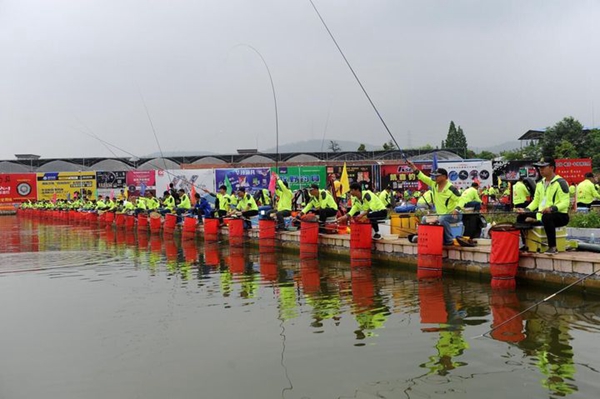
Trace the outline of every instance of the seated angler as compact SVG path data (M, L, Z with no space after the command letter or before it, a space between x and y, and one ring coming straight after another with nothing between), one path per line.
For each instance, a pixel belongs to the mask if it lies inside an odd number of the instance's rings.
M244 187L239 187L237 192L238 200L235 214L244 218L244 226L247 230L253 228L249 219L251 217L258 215L258 207L255 200L253 196L246 192Z
M158 212L160 205L159 201L154 196L149 190L145 194L146 200L145 202L146 208L149 213L154 212Z
M204 217L213 217L214 211L212 207L206 198L202 197L199 193L195 193L194 196L195 202L192 208L191 213L198 218L199 223L202 223Z
M344 221L350 217L354 217L359 220L366 218L371 222L372 228L374 231L373 239L381 239L378 222L387 218L387 210L379 197L369 190L362 190L361 185L355 182L350 185L350 191L352 202L352 207L347 214L338 218L338 222Z
M600 195L596 189L594 185L594 177L593 173L589 172L585 174L585 178L577 187L576 195L578 208L591 208L592 205L600 205Z
M384 207L388 209L393 210L395 203L394 197L392 193L392 189L391 185L387 185L384 190L379 193L379 198L384 206Z
M418 209L427 210L434 210L433 199L433 194L431 190L427 190L426 192L418 197L417 206Z
M446 169L439 168L431 173L431 178L422 173L411 161L408 161L409 166L412 168L418 179L430 187L433 199L433 204L438 215L438 221L444 228L444 245L452 245L454 238L451 229L451 224L460 222L462 219L461 208L465 205L460 196L458 189L450 183Z
M300 217L308 212L312 212L318 214L320 223L325 224L327 218L336 216L338 211L338 207L333 197L329 191L325 190L320 190L318 184L312 184L309 191L310 199L308 203L298 215Z
M101 212L107 210L108 207L102 195L99 195L96 204L96 210Z
M525 175L520 175L518 181L514 184L513 189L512 200L514 208L525 208L530 202L528 198L530 194L528 189L524 182L525 180Z
M179 203L176 208L176 212L178 216L178 221L181 221L181 215L190 211L191 207L191 202L188 196L183 189L179 189L178 191Z
M568 210L570 205L569 186L565 179L555 174L555 162L553 158L549 157L543 157L539 162L533 165L539 168L540 174L543 178L537 183L535 193L531 202L525 209L516 207L516 211L521 214L517 216L517 223L528 223L543 224L548 242L548 249L545 254L552 255L557 253L556 242L556 228L568 225L569 219Z
M169 191L165 191L163 195L162 207L159 209L159 213L164 216L165 215L169 213L175 213L175 201L170 192Z
M217 193L211 192L203 187L203 191L212 196L216 198L215 203L215 208L220 224L223 224L223 218L229 213L230 209L231 200L231 196L227 194L227 186L221 185Z
M473 208L474 211L480 211L482 202L479 196L478 191L479 185L477 182L473 182L469 188L468 188L462 193L461 198L466 208Z
M135 206L135 214L136 216L140 214L141 213L146 213L147 209L146 202L146 198L142 196L140 196L136 199Z

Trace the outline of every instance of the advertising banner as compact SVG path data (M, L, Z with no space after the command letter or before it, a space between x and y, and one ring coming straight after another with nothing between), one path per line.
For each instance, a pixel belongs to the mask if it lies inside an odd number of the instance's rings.
M280 178L288 183L289 188L293 191L306 188L312 184L317 184L323 189L327 187L325 166L292 166L286 167L272 168L272 171L276 173Z
M37 194L36 173L31 173L29 174L0 174L0 203L11 203L24 202L28 200L35 201L37 198Z
M126 187L126 171L97 171L96 174L97 189L98 195L107 196L111 195L117 196L121 190Z
M394 191L398 189L402 191L407 190L414 191L419 188L419 182L416 175L406 163L395 165L380 165L381 185L381 190L389 185L390 185ZM427 163L417 163L416 165L421 171L427 175L431 174L432 162Z
M585 179L585 174L592 171L592 158L585 158L583 159L555 159L556 165L555 173L562 177L570 184L578 184Z
M517 161L492 161L493 173L493 185L497 185L497 181L499 177L503 181L514 182L518 180L520 176L531 178L537 181L540 177L537 168L532 165L536 161L529 160L522 160Z
M156 180L156 185L159 197L163 195L161 194L168 189L170 184L172 183L175 190L184 189L187 193L191 193L192 184L193 186L194 184L196 192L203 196L204 192L201 190L204 188L213 192L215 191L214 177L214 171L211 169L192 169L186 170L179 169L175 170L161 170L157 171Z
M225 185L233 190L237 190L239 187L243 187L248 191L254 192L260 189L268 189L270 180L271 170L272 169L268 168L247 168L215 169L215 181L216 187L223 185Z
M347 168L348 178L350 183L358 182L364 185L366 184L370 187L373 182L373 169L372 165L348 165ZM340 178L343 170L343 165L338 166L326 166L327 181L328 187L334 179L334 177Z
M88 198L96 199L96 172L52 172L48 173L37 173L37 194L38 200L67 199L72 199L77 196L79 192L88 196Z
M477 181L481 187L486 187L492 185L492 174L493 170L491 161L485 160L466 160L462 161L442 161L438 162L438 168L445 168L448 172L449 181L456 187L460 189L465 189L471 186L474 181Z
M156 171L152 170L148 171L144 170L134 170L126 172L126 183L128 190L128 195L133 196L139 196L142 191L148 191L155 195L156 195L156 179L155 175Z

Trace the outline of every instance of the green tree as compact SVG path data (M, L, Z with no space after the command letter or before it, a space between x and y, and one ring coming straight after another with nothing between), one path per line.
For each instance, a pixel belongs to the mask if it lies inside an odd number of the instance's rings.
M416 148L419 150L430 151L434 150L434 148L431 144L427 144L423 146Z
M455 123L451 120L446 140L442 141L442 148L452 149L458 152L462 155L466 155L468 146L465 134L460 126L456 127Z
M365 144L363 144L361 143L358 148L357 151L360 152L366 152L366 148Z
M555 149L554 158L578 158L579 156L578 152L574 145L570 141L562 140Z
M587 136L583 134L583 125L572 117L566 117L553 126L546 129L546 130L541 141L542 145L542 152L543 156L556 157L556 152L562 141L570 142L576 150L578 154L583 154L585 151L586 140Z
M328 146L328 149L335 153L340 152L341 150L341 148L338 142L336 141L331 140Z
M501 152L501 156L506 160L538 160L542 156L542 152L541 145L530 141L530 144L522 148L508 151Z
M481 151L480 153L476 154L475 155L476 158L482 159L491 160L497 157L497 154L495 154L489 151Z
M393 140L389 140L389 141L383 144L383 149L387 151L390 150L395 150L396 148L396 146Z

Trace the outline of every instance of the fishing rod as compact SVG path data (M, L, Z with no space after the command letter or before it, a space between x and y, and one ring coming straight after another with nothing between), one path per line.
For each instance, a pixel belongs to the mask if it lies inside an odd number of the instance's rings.
M309 0L313 8L341 55L369 102L389 135L396 146L400 152L403 159L406 160L407 158L404 152L398 143L390 130L387 125L382 116L369 95L364 86L351 65L345 55L334 36L321 15L314 3L313 0Z
M500 324L491 328L491 329L478 336L472 337L472 339L477 339L482 337L496 330L505 325L511 321L522 315L530 310L551 299L557 295L565 291L575 285L591 277L600 272L600 269L582 277L574 282L550 295L543 299L530 306L521 312L506 320Z
M144 107L147 116L152 130L154 135L155 140L157 144L162 160L163 158L164 167L165 171L167 169L166 160L163 153L155 128L145 101L140 89L138 86L138 91Z

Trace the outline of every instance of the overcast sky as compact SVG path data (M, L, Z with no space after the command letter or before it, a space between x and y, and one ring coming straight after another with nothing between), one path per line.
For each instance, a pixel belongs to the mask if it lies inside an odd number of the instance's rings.
M307 0L0 0L0 159L13 159L15 153L36 153L45 158L108 156L112 155L91 133L137 156L159 151L144 106L145 101L163 151L193 150L232 153L237 148L270 148L276 144L273 100L266 70L259 57L241 43L253 46L264 56L273 76L279 108L280 144L309 139L343 139L380 145L389 138ZM600 2L595 0L482 1L313 0L401 146L438 145L445 137L450 119L462 126L470 146L486 146L514 140L529 129L551 125L570 114L586 125L600 124Z

